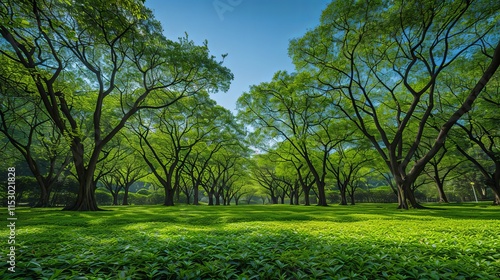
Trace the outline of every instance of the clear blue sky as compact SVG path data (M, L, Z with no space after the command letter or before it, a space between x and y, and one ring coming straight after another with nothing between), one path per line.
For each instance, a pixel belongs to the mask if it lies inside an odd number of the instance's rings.
M153 10L156 18L162 23L166 37L175 40L187 33L198 45L207 40L211 54L221 59L221 55L227 53L224 65L230 69L235 74L229 92L213 94L213 98L221 105L234 111L237 98L244 92L248 92L249 86L263 82L270 81L274 73L279 70L293 71L293 66L288 55L288 45L290 39L300 37L308 30L318 25L322 10L326 7L330 0L146 0L146 6Z

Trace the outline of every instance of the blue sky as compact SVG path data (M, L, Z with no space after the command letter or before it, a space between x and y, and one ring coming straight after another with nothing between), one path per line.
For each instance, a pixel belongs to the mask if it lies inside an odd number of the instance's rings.
M308 30L318 25L322 10L326 7L330 0L146 0L146 6L153 10L156 18L162 23L166 37L174 40L188 33L190 39L201 45L207 39L211 54L221 59L221 55L227 53L224 64L232 71L235 77L228 92L215 94L212 96L218 103L234 112L237 98L252 85L271 80L274 73L279 70L293 71L293 66L287 52L289 40L300 37Z

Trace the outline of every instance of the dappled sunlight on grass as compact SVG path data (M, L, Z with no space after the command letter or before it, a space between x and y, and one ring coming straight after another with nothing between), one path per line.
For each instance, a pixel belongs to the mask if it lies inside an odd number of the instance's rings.
M196 278L234 279L236 275L245 276L260 275L259 279L273 279L281 275L291 280L316 274L316 279L334 275L357 279L363 276L370 278L389 278L384 275L400 275L395 279L412 278L419 274L431 279L436 272L441 278L488 278L500 270L500 233L498 229L498 207L432 205L431 209L404 211L396 210L395 205L375 204L362 204L354 206L309 207L288 205L211 207L205 206L136 206L104 207L108 211L94 212L69 212L56 209L20 209L18 235L16 241L19 249L17 257L19 270L34 278L49 277L58 268L65 277L84 275L90 279L115 277L118 273L135 278L157 279ZM0 234L8 234L3 227Z

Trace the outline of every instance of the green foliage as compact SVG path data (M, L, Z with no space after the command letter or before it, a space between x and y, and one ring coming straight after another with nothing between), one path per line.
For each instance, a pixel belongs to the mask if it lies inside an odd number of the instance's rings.
M95 198L90 194L94 185L91 179L101 177L98 165L109 155L111 146L116 145L114 139L132 117L139 112L165 108L185 101L181 99L195 100L202 99L208 104L215 103L208 98L208 92L227 91L233 76L230 71L211 55L206 43L198 46L186 37L175 42L164 37L161 25L143 4L134 0L124 0L114 3L99 0L69 1L48 0L39 2L21 1L4 1L0 7L0 52L2 56L0 66L0 81L10 86L0 88L0 96L6 91L29 93L40 98L39 104L43 104L43 112L50 117L51 124L69 144L53 143L57 147L70 147L72 155L74 172L80 183L80 189L75 203L67 208L73 210L98 210Z
M164 208L160 207L104 207L111 211L93 212L64 212L52 209L19 209L16 273L8 273L6 263L0 264L0 279L249 279L496 279L500 270L500 255L498 249L498 208L484 205L435 206L431 209L410 212L394 211L394 204L366 204L346 207L332 206L327 208L279 206L243 206L230 208L189 206ZM1 228L0 233L6 236L8 228Z
M306 73L313 76L320 84L323 93L337 109L370 141L390 170L398 187L399 207L408 208L407 199L412 207L419 207L411 189L427 163L437 154L452 126L467 112L487 83L494 84L494 74L500 63L500 59L493 59L493 52L500 52L498 25L500 6L498 1L483 0L479 1L440 1L412 0L405 1L332 1L323 12L319 25L291 43L289 51L299 74ZM422 145L426 138L432 139L431 145Z
M97 189L95 193L96 198L96 202L100 205L111 205L113 201L113 198L111 194L107 191L103 189Z

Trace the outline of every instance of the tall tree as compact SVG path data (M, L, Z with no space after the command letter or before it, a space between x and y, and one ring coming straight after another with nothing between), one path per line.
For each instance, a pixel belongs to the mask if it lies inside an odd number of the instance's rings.
M225 109L219 107L216 112L217 118L215 118L213 124L217 126L217 128L213 130L206 136L204 140L194 147L187 159L184 171L188 174L191 179L191 183L193 187L194 204L198 205L199 199L198 197L199 187L203 185L208 186L205 182L209 177L207 174L210 167L216 160L218 154L227 150L239 151L246 145L244 139L244 132L240 124L237 123L233 114Z
M399 208L421 207L414 197L411 187L426 165L439 150L452 126L470 109L472 104L500 65L499 25L500 5L497 1L445 1L413 0L390 3L385 1L333 1L322 14L320 25L301 38L291 42L290 52L299 71L313 72L318 82L322 85L325 95L331 96L332 101L372 143L393 175L398 190ZM452 76L464 65L479 70L467 93L440 124L438 134L427 123L437 111L436 105L437 93L448 86L440 82L443 77ZM434 135L435 142L417 161L413 160L416 152L424 135ZM463 89L461 84L453 84L456 90Z
M9 73L3 72L0 76L0 131L6 138L8 143L21 154L39 186L40 192L40 196L35 206L40 207L45 207L50 206L50 197L53 186L59 179L68 166L71 159L69 151L66 147L67 142L65 138L58 130L54 128L51 120L47 115L44 109L39 106L40 99L32 96L33 92L33 86L24 76L20 77L18 73ZM0 71L10 70L8 66L9 61L4 61L6 68L0 68Z
M318 205L327 206L325 190L327 172L326 163L330 153L338 143L345 141L351 133L346 130L336 134L334 127L339 125L333 107L328 99L316 91L315 85L311 83L309 75L305 74L297 75L284 72L277 72L271 82L252 87L249 93L243 94L238 100L240 117L250 125L256 128L254 133L261 144L274 146L278 143L285 142L289 144L294 151L291 155L295 156L298 162L303 162L309 169L314 178L318 194Z
M466 122L458 124L466 136L470 140L467 142L461 141L457 144L457 148L468 160L474 164L479 171L484 177L487 185L492 189L495 196L493 203L495 205L500 205L500 130L498 124L500 120L500 99L497 90L494 95L488 94L477 103L475 108L467 114ZM482 153L480 156L474 153Z
M200 90L227 89L232 74L209 54L207 45L197 46L186 38L176 42L165 39L159 22L154 19L151 11L145 8L142 1L127 0L116 3L100 0L88 0L75 2L51 0L27 0L23 1L4 1L0 7L0 53L14 64L13 70L27 72L35 86L37 94L58 130L69 138L74 167L80 184L77 200L66 210L98 210L95 198L94 173L104 147L113 139L135 113L144 109L166 108L185 97L197 94ZM82 104L91 104L91 126L81 126L78 121L81 117ZM84 135L90 135L88 144L83 144Z
M164 206L174 206L174 195L181 181L182 173L191 154L197 145L201 145L215 133L223 130L227 122L227 111L221 107L216 105L214 101L210 99L208 93L201 95L186 98L167 108L161 110L142 112L138 116L138 123L132 128L139 139L139 145L138 150L154 175L164 188L165 194Z
M424 171L425 174L434 181L437 190L438 196L438 201L443 203L447 203L449 202L444 189L445 182L449 179L453 179L452 175L458 175L452 171L457 169L464 161L463 157L454 149L450 150L445 143L442 148L429 162ZM428 149L431 143L422 143ZM419 149L416 153L416 158L420 158Z
M328 159L328 163L327 167L333 175L340 193L340 205L347 205L347 195L349 194L351 200L351 204L354 205L354 193L357 187L356 182L360 179L359 177L365 174L360 172L362 168L367 166L367 164L373 162L373 155L369 148L354 144L355 140L351 142L337 145L335 152L330 155Z
M252 179L258 183L263 190L264 188L264 193L270 197L270 202L273 204L278 204L279 192L279 184L278 177L275 170L273 163L267 160L267 155L262 156L255 156L251 170L252 174Z

